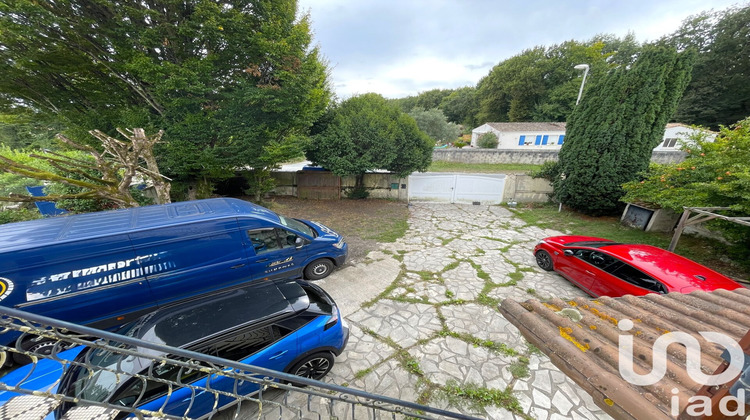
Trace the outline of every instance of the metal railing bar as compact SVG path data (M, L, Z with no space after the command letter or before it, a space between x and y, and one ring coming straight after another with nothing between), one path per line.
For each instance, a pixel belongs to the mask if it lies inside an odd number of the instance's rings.
M265 376L262 382L269 382L268 386L279 389L294 390L298 387L270 381L272 378L318 388L340 394L340 396L309 390L304 391L310 394L328 398L333 404L333 400L347 400L346 396L352 396L359 401L350 402L352 408L357 404L372 408L377 402L449 418L474 420L479 418L427 406L386 396L378 395L356 389L318 381L286 373L249 365L197 352L160 345L117 334L18 310L0 306L0 315L4 315L0 322L6 330L18 330L24 334L16 340L19 345L24 336L37 335L55 339L63 338L78 344L99 348L109 347L101 341L122 343L134 348L147 349L184 358L197 360L209 364L212 371L220 371L215 366L224 366L233 368L231 372L222 372L224 376L249 380L258 383L253 376L240 377L235 371ZM190 367L187 363L162 357L147 356L155 360L165 360L172 364ZM142 355L126 348L118 348L117 351L125 354ZM227 394L222 391L211 389L207 380L208 390L216 395L216 403L218 403L218 393ZM7 317L16 318L26 325L20 325L15 323ZM80 337L100 337L95 341L87 341ZM46 325L51 328L33 327L29 323ZM383 410L394 411L393 407L379 407ZM425 418L415 413L408 413L412 417ZM18 353L34 355L30 353L13 349ZM122 411L132 412L127 407L123 407ZM82 336L71 335L70 331ZM400 408L394 410L401 412Z

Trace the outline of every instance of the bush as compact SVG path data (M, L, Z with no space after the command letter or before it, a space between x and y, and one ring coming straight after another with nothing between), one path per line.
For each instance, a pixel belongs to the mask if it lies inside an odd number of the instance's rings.
M345 194L349 199L365 199L369 197L369 190L365 187L356 186L346 191Z
M461 141L458 141L454 142L453 146L457 148L462 148L466 146L468 144Z
M479 148L492 149L497 148L499 142L498 137L493 133L490 132L482 134L477 141L477 145Z
M0 224L12 223L17 222L37 219L41 219L41 215L38 210L34 209L34 210L22 208L17 209L5 209L0 212Z

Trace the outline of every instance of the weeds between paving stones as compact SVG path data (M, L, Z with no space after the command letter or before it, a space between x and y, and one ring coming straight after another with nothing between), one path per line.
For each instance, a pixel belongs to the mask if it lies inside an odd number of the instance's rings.
M475 384L458 385L454 382L442 385L431 382L425 375L418 361L404 348L390 338L381 336L371 329L366 329L365 333L386 344L395 350L394 354L371 367L355 373L355 379L362 379L374 371L374 369L392 359L396 359L407 372L417 377L417 388L421 390L417 402L426 404L434 397L444 398L453 406L469 405L473 408L495 405L506 409L525 418L529 418L523 411L518 401L512 393L512 386L515 381L529 376L529 356L539 350L527 343L528 350L522 354L505 344L478 338L470 334L453 332L448 328L445 316L440 312L441 307L474 303L491 307L495 311L500 300L491 298L486 293L496 288L514 285L524 277L523 273L527 271L516 265L517 270L509 274L511 281L499 284L492 282L491 276L482 269L481 265L469 259L457 259L444 267L440 272L420 271L408 271L401 257L402 269L396 279L376 298L363 304L363 308L368 308L385 299L397 302L431 304L436 310L443 329L429 337L418 341L411 348L427 343L438 337L452 337L476 347L481 347L507 357L515 357L508 369L513 377L513 382L504 390L482 388ZM394 291L402 287L406 294L416 294L416 289L412 286L404 284L406 277L412 274L411 279L430 283L436 281L441 284L445 284L443 274L456 268L463 262L470 264L479 278L485 283L482 291L474 301L455 299L455 292L446 289L445 296L450 302L429 303L429 297L409 298L403 295L393 296ZM402 253L392 255L404 257Z

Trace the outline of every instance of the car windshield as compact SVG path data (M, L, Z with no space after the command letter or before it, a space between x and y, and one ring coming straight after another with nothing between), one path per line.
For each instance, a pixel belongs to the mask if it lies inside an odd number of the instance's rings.
M139 372L147 368L151 360L108 350L98 349L89 352L86 357L92 366L99 369L87 369L79 366L72 383L75 397L93 401L104 401L122 384L132 376L124 373L134 373ZM138 349L142 351L146 349Z
M281 224L292 229L305 234L311 237L315 237L317 236L315 232L311 227L300 221L295 219L289 218L279 215L280 221Z

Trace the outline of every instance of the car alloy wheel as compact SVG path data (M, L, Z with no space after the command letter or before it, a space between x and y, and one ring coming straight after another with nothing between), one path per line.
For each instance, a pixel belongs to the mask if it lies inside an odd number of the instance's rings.
M539 267L546 271L552 271L554 267L551 256L547 251L541 250L536 253L535 258L536 256L536 261Z

